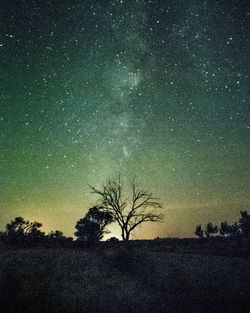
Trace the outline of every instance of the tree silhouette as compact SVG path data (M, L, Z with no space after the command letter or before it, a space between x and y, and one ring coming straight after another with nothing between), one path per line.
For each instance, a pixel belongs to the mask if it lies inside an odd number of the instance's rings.
M234 237L238 236L239 232L239 225L236 223L232 225L228 224L225 220L225 222L222 222L220 227L219 232L222 236L227 237Z
M5 226L5 232L3 232L3 236L4 236L6 241L10 243L18 243L29 242L33 241L33 242L41 240L44 236L44 233L40 231L42 224L38 222L33 222L25 221L23 217L17 217Z
M95 243L101 240L106 232L107 233L109 232L105 229L107 225L113 221L113 217L112 216L109 212L105 211L103 207L99 206L100 207L97 206L90 208L84 218L80 219L77 223L75 227L77 230L75 234L79 241L86 241L91 243Z
M221 225L219 231L220 234L225 237L229 236L230 232L228 223L225 221L220 223L222 224Z
M215 224L215 227L210 221L206 226L205 233L207 238L211 238L210 237L218 232L218 228Z
M195 235L199 237L199 238L203 238L204 236L204 230L202 230L202 226L201 225L197 225L195 231Z
M119 239L115 237L112 237L108 239L107 242L111 244L115 244L119 242Z
M239 221L239 226L241 230L243 236L249 238L250 236L250 213L249 215L247 211L241 211L241 217Z
M46 236L50 239L55 240L59 240L59 241L63 239L64 238L65 238L62 231L56 230L57 231L52 231Z
M117 222L121 229L121 236L124 241L128 241L132 232L133 232L135 228L143 223L148 222L158 222L162 220L162 215L155 213L155 209L161 208L160 204L153 198L152 194L140 188L138 184L135 179L131 183L131 187L130 185L132 191L130 200L124 198L123 189L124 189L121 182L120 176L116 179L107 181L107 184L102 186L102 189L98 189L90 185L91 191L99 196L99 200L105 211L111 214L113 220Z
M28 234L37 230L42 226L42 224L38 222L32 222L26 221L21 217L16 217L16 218L6 225L6 233L9 234L13 233L20 234Z
M72 237L68 237L64 236L62 231L57 230L55 231L51 231L46 237L46 243L49 245L54 246L60 246L64 247L66 246L70 246L73 240L73 238Z

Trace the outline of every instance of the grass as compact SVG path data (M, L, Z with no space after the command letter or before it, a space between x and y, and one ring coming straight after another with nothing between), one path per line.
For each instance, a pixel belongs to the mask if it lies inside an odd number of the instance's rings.
M115 247L104 247L93 249L37 249L0 250L0 302L3 312L34 312L38 313L43 312L83 312L94 313L105 312L109 313L141 312L145 313L150 312L200 312L248 312L250 302L250 268L249 259L245 258L204 255L195 255L167 252L158 248L154 251L146 246L136 247L125 247L121 245Z

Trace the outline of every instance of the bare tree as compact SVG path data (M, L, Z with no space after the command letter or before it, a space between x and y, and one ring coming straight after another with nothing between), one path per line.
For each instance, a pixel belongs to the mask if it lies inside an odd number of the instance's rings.
M124 189L122 185L120 176L116 179L110 180L100 189L90 186L92 192L96 194L100 197L99 200L104 209L112 215L114 221L118 223L122 231L121 236L124 241L128 241L132 232L133 232L135 228L143 223L148 222L158 222L162 221L162 215L155 212L156 209L161 208L160 204L156 200L151 193L140 188L135 178L131 183L131 198L129 199L124 198L124 194L123 193Z

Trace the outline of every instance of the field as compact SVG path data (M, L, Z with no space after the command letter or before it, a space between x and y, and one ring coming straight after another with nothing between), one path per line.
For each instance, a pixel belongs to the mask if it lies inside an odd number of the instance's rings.
M179 251L169 251L156 242L151 244L155 249L150 248L150 244L142 243L138 245L126 246L120 244L116 246L103 246L92 249L69 248L65 249L56 248L10 249L0 249L0 293L1 311L6 313L11 312L59 312L94 312L117 312L121 313L130 312L165 312L200 312L248 312L250 301L250 265L249 258L233 256L217 256L209 254L192 254Z

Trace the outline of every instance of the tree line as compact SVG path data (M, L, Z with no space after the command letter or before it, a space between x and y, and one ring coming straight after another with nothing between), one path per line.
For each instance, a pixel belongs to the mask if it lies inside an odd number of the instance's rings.
M202 225L197 225L194 233L197 237L202 238L208 238L219 235L224 237L239 238L243 237L248 238L250 238L250 213L249 215L247 211L241 211L239 221L229 225L227 221L221 222L220 227L217 226L210 222L206 224L203 228Z
M29 220L25 220L23 217L19 216L6 225L4 231L0 232L0 238L3 243L7 245L13 245L23 247L21 246L26 246L30 247L35 246L41 244L50 246L51 245L62 245L64 246L69 245L73 242L73 238L64 236L62 232L58 230L45 234L45 232L41 231L42 223L38 222L30 222Z
M77 221L75 226L76 230L75 234L77 243L84 243L95 244L103 239L104 235L108 233L107 226L112 223L116 222L119 226L121 230L121 236L123 241L129 241L134 230L140 225L147 222L159 222L163 220L163 216L157 212L161 207L160 203L153 196L153 194L141 188L135 178L129 183L130 191L130 196L126 198L124 185L122 184L120 175L117 179L110 180L99 189L93 186L89 186L92 192L98 196L97 204L89 209L85 216ZM73 240L73 238L64 236L61 231L53 231L46 235L45 233L41 231L42 223L26 221L21 217L17 217L5 226L5 230L0 233L0 239L6 243L20 245L25 244L31 245L39 243L69 245ZM118 241L113 236L110 241Z
M110 180L100 188L89 186L93 194L97 195L98 199L95 205L88 210L84 217L80 218L76 223L75 241L70 237L64 236L62 231L56 230L46 234L41 230L42 224L38 222L25 221L23 217L17 217L5 226L4 231L0 232L0 240L5 243L19 245L34 245L38 244L55 245L71 245L73 241L80 245L85 243L93 245L102 240L105 234L109 233L106 227L112 223L116 223L120 226L122 241L129 241L134 231L138 226L147 222L162 222L163 216L158 212L162 207L153 194L141 188L135 178L129 184L129 188L130 192L128 197L120 176L116 179ZM197 225L195 231L195 235L200 238L209 238L218 235L225 237L250 237L250 215L245 211L241 211L241 215L238 222L231 225L223 221L219 227L210 222L204 227ZM112 242L119 240L113 237L109 240Z

